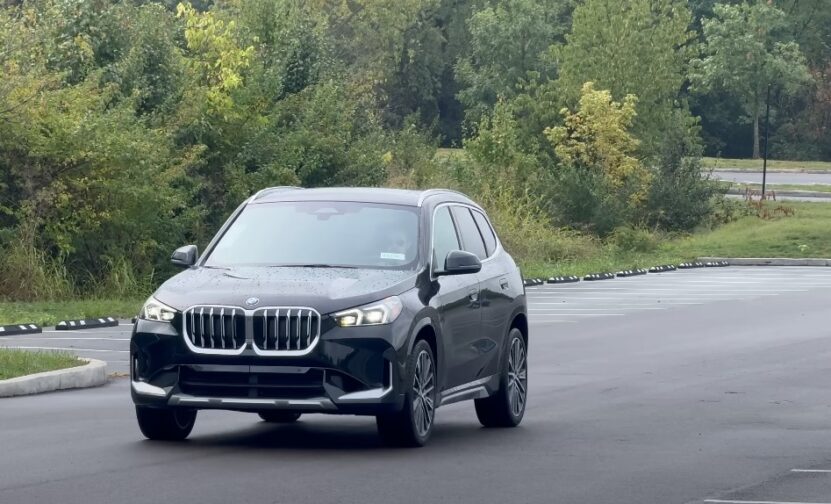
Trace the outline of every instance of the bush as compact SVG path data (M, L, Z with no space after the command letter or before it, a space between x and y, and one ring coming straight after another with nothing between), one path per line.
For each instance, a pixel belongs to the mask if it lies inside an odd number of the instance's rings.
M612 243L622 250L629 252L634 252L645 253L657 250L661 242L661 237L657 234L642 228L620 227L615 230L610 237Z
M574 112L563 109L564 125L548 128L546 134L560 163L554 176L557 185L553 188L554 204L567 225L578 226L605 236L619 225L636 223L640 221L651 184L651 173L635 155L639 142L629 131L636 115L635 108L638 99L630 94L620 103L614 102L609 91L595 89L589 81L583 87L578 109Z
M703 222L713 211L714 198L722 198L723 194L716 181L711 180L708 173L704 173L701 163L702 147L699 140L697 119L692 117L687 111L675 110L673 119L664 129L664 136L659 146L656 161L657 168L650 190L648 202L648 221L650 225L660 229L690 231Z
M24 301L61 299L69 297L73 293L72 284L67 270L62 262L52 259L49 255L38 249L32 244L32 235L25 233L18 233L0 249L0 299Z

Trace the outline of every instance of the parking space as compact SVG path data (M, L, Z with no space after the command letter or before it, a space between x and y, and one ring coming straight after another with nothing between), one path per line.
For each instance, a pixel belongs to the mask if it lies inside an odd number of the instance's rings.
M831 504L831 469L821 468L808 469L796 468L787 473L758 485L732 492L718 498L709 498L701 501L705 504Z
M29 334L13 336L5 336L0 339L0 347L12 347L33 350L58 350L69 351L81 357L92 358L106 361L108 365L108 372L124 373L128 371L129 340L133 325L128 321L120 321L119 326L95 329L73 330L57 330L53 327L44 328L42 334Z
M528 288L529 317L536 323L574 323L589 319L612 319L644 311L667 310L679 307L779 296L783 294L804 292L831 287L831 268L771 267L758 268L740 267L683 270L625 278L569 284L550 284Z

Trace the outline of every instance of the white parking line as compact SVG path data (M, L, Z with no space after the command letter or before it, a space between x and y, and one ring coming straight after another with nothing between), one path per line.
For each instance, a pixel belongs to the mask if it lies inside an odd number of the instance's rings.
M130 341L130 338L115 338L93 337L79 337L75 338L71 337L47 337L43 338L29 337L14 337L9 339L9 341L48 341L77 340L84 341L88 340L93 341Z
M117 353L129 353L129 350L112 350L96 349L92 349L69 347L53 347L31 346L7 346L3 348L21 349L46 350L58 350L62 351L85 352Z
M620 306L644 306L667 305L699 305L703 303L689 302L676 302L675 300L665 301L655 300L657 301L647 301L639 303L619 303L615 302L591 303L578 303L574 301L582 301L589 298L581 298L576 300L571 300L559 302L529 302L528 306L549 306L556 305L563 306L571 304L573 305L580 304L584 306L589 305ZM613 301L618 298L604 298L609 301Z
M806 502L784 501L770 501L748 500L730 500L710 499L706 499L702 502L716 504L831 504L827 502Z
M791 472L798 473L816 473L831 474L831 469L792 469Z
M126 331L112 330L99 329L97 330L75 330L71 331L61 330L43 330L42 333L61 334L110 334L108 333L117 334L126 334Z
M610 311L610 309L616 309L621 308L625 305L616 305L606 308L575 308L571 307L557 308L529 308L528 312L548 312L571 311ZM644 307L638 308L635 310L663 310L668 308L657 307Z

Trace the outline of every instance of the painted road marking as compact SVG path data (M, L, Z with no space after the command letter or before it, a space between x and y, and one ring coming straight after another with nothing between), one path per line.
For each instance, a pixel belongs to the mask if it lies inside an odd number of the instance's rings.
M748 500L730 500L710 499L706 499L702 502L714 504L831 504L827 502L806 502L784 501L770 501Z
M70 350L76 352L90 352L113 353L129 353L129 350L113 350L95 349L91 349L71 347L53 347L31 346L5 346L4 348L22 349L45 350L53 350L66 351Z
M7 341L50 341L73 340L78 340L85 341L83 340L98 341L130 341L130 338L116 338L94 337L48 337L44 338L30 337L22 336L24 337L9 337Z
M791 472L798 473L814 473L831 474L831 469L792 469Z

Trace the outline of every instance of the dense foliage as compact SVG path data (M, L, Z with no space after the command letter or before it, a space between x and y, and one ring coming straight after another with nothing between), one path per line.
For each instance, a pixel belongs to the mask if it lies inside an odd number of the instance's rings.
M181 3L172 0L6 0L0 10L0 298L53 299L82 294L140 295L171 272L166 259L173 247L190 242L204 245L234 206L260 187L283 184L310 186L348 185L449 186L465 190L489 208L504 240L523 262L542 262L580 256L599 239L637 235L637 230L687 231L708 223L719 196L698 161L703 153L743 156L753 155L760 108L771 90L772 124L769 133L773 155L831 160L831 13L826 0L729 1L691 0L204 0Z

